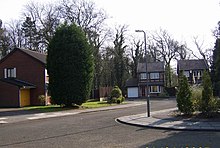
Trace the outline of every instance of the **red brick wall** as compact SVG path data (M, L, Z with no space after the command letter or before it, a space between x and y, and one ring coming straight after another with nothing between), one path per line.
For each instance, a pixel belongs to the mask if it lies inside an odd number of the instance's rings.
M7 83L3 82L0 81L0 107L18 107L20 106L19 101L19 88L17 86L11 85Z
M0 64L0 78L4 78L4 68L16 68L16 78L33 84L37 87L33 89L31 89L31 105L40 105L40 101L38 100L38 96L41 95L45 95L45 65L32 57L26 54L19 50L17 50L14 52L3 61Z

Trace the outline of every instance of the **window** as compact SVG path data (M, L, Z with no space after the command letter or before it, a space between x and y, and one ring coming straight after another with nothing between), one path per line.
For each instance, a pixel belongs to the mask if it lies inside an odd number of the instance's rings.
M150 86L150 93L160 93L161 92L160 87L161 86Z
M4 71L4 78L16 78L16 68L5 68Z
M159 79L159 73L150 73L150 79Z
M146 79L146 73L141 73L140 75L140 79Z
M189 75L189 71L184 71L183 75L184 74L188 79Z

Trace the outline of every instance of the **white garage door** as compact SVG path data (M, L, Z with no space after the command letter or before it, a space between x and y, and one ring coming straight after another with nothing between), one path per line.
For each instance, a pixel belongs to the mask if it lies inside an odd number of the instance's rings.
M130 87L127 89L128 97L129 98L138 97L138 87Z

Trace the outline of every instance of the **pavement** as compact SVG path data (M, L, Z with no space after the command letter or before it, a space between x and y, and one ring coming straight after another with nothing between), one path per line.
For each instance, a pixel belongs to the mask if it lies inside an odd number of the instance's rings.
M178 109L176 108L173 108L169 109L152 112L150 117L147 117L146 113L134 115L127 116L121 117L116 119L117 121L125 124L143 127L157 128L160 129L177 130L181 130L200 131L220 131L220 118L203 119L201 118L186 118L178 117L171 115Z

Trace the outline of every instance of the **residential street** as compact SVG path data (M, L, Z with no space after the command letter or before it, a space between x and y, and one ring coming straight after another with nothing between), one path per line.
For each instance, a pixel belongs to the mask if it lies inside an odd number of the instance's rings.
M126 147L130 148L137 147L153 147L157 148L166 147L198 147L205 148L203 147L218 148L220 144L220 132L206 132L184 131L180 131L162 130L147 128L133 126L121 124L116 122L115 119L121 116L123 116L142 113L146 111L146 105L139 106L111 110L78 114L74 115L59 117L35 120L28 120L16 123L0 124L0 147L16 147L14 148L34 147L38 148L43 147L59 148L64 147L88 148L99 147ZM152 111L154 111L176 107L176 101L172 99L170 100L157 100L151 101Z

